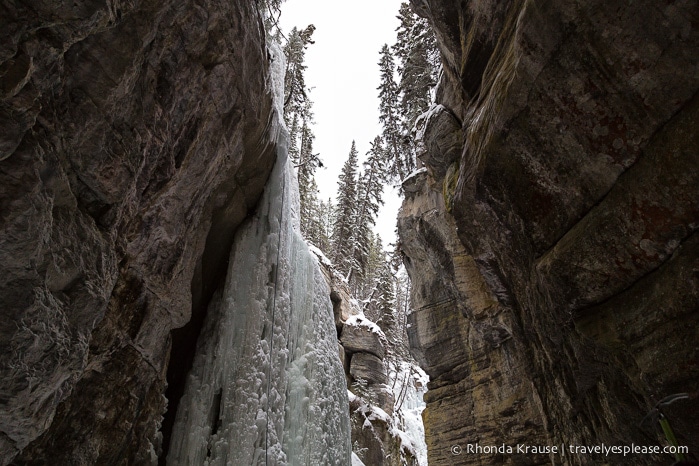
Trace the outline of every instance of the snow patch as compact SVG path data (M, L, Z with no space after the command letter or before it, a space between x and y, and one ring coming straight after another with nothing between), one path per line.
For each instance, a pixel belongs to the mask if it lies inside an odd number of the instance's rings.
M356 454L357 453L352 452L351 459L351 466L367 466L362 461Z
M377 406L370 406L370 412L367 418L371 421L376 420L380 420L388 424L391 421L391 417L381 408Z
M381 337L386 338L384 333L378 325L360 314L350 316L346 321L344 325L348 325L360 327L364 327L368 329L372 332L377 334Z
M407 450L411 454L416 457L419 455L413 443L412 437L402 430L398 429L391 425L389 432L393 437L398 438L400 442L400 446L401 450ZM426 463L419 463L422 464L428 464Z
M310 244L308 244L309 249L311 253L312 253L318 258L321 263L327 267L331 268L334 266L333 265L329 258L318 248Z
M408 175L406 177L400 184L404 183L409 180L416 177L421 174L427 172L427 167L422 167L420 168L415 170Z
M424 139L424 134L429 123L429 122L434 116L443 111L447 111L446 107L441 104L435 104L434 101L427 110L417 117L412 130L415 134L415 143L421 143Z

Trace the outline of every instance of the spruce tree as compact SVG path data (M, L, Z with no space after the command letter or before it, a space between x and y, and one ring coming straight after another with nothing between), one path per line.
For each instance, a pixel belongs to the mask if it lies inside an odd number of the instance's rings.
M335 208L330 197L327 201L321 201L319 204L319 220L320 238L317 247L323 251L328 257L331 256L331 241L335 216Z
M379 272L386 258L382 242L380 235L376 233L371 233L370 237L366 264L364 273L363 284L359 297L367 302L371 302L374 297ZM378 322L375 319L367 314L368 317L375 322Z
M352 289L356 293L363 288L363 280L369 251L370 237L380 207L383 203L383 189L387 178L386 159L381 137L377 136L371 144L371 147L367 154L367 158L363 165L364 169L358 183L355 220L355 226L352 232L352 238L349 244L349 253L352 259L350 268L346 271L348 280Z
M338 194L333 227L331 259L338 269L346 273L352 268L353 250L351 243L354 238L353 232L357 213L357 182L358 156L355 141L352 141L350 152L347 160L343 166L338 182Z
M394 277L395 305L394 318L394 324L396 328L394 335L397 344L398 352L404 355L405 360L409 360L409 352L407 340L407 315L411 312L410 303L410 290L411 286L409 278L404 267L401 266L397 271Z
M309 99L304 107L304 111L302 115L302 125L299 132L300 140L300 147L297 158L291 157L296 169L298 181L301 210L301 215L302 231L307 239L310 239L308 233L316 227L311 225L313 222L318 223L319 219L309 217L312 215L317 215L318 208L317 187L315 180L315 172L320 164L319 154L313 152L313 144L315 137L309 125L312 118L312 113L310 109L311 103Z
M408 174L406 167L411 164L411 157L409 149L401 135L400 100L400 92L397 84L394 79L395 65L392 53L387 44L384 44L380 52L381 56L379 63L381 77L381 83L379 87L379 120L383 128L382 135L386 145L385 150L388 161L389 172L392 178L399 181L405 178Z
M306 69L305 60L305 51L308 45L314 42L310 39L315 28L310 24L305 30L301 31L294 27L290 33L288 41L284 48L284 52L287 60L287 67L285 77L285 89L284 120L289 132L289 155L294 164L298 166L301 149L299 139L304 138L300 131L304 123L308 125L312 120L312 103L308 97L308 91L306 87L304 74Z
M401 135L411 146L410 155L406 157L406 169L409 173L414 170L416 165L412 143L411 132L417 117L428 109L431 101L431 92L436 84L438 56L435 38L426 20L415 14L407 3L402 3L398 15L400 24L397 30L397 40L393 50L398 62L398 73L400 77L399 88L401 92L400 113L402 117L401 124Z
M301 121L301 126L297 133L300 141L297 159L292 159L295 163L295 165L299 172L299 183L302 179L306 179L314 175L316 169L322 165L319 158L319 154L313 152L313 144L315 140L315 136L310 128L313 122L312 101L307 100L300 115Z
M300 156L298 143L299 129L299 114L294 113L289 116L291 121L287 123L287 127L289 132L289 141L288 154L293 164L298 164L299 156Z
M396 300L394 288L394 278L389 262L384 258L377 273L376 297L377 307L377 311L380 316L382 330L385 332L390 341L396 344L401 340L395 333L399 330L396 322Z
M305 52L308 45L314 43L311 38L315 28L312 24L305 29L301 30L293 28L284 50L287 60L287 68L285 76L285 93L284 116L285 122L289 131L289 145L288 154L297 172L300 201L300 212L301 230L305 238L314 245L319 246L323 241L327 241L321 233L320 206L317 196L318 189L314 178L316 169L322 165L319 158L319 154L313 152L314 135L311 128L313 120L312 102L309 97L304 75L306 68L305 61Z
M318 198L318 188L314 177L311 177L304 189L304 199L300 206L300 225L301 231L304 237L308 242L322 250L324 243L324 237L321 225L321 207Z
M304 74L306 69L305 60L305 52L309 44L315 43L311 38L316 26L311 24L305 29L301 31L294 27L290 33L288 41L284 49L287 62L287 67L285 75L285 89L284 116L287 127L289 127L294 115L302 115L308 97Z

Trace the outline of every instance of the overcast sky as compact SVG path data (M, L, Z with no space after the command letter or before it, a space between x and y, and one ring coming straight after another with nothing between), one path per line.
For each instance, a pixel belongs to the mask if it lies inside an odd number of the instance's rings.
M319 168L316 174L321 199L335 198L339 172L348 155L352 140L355 140L361 163L375 136L382 132L378 120L379 50L384 43L391 45L395 42L395 30L398 26L397 15L401 0L355 0L351 2L336 2L328 0L287 0L282 6L280 25L285 34L295 27L302 29L311 24L317 26L312 38L316 43L309 46L306 52L306 85L312 89L310 97L314 104L315 122L313 129L315 136L314 152L318 152L326 168ZM385 206L379 214L377 229L383 240L385 246L395 241L395 220L400 201L397 195L389 186L384 191Z

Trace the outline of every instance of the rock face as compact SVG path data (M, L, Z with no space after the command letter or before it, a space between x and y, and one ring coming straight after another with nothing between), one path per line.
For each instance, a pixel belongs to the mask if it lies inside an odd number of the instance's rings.
M389 343L386 336L376 324L359 315L354 315L344 322L341 331L340 344L342 345L344 358L343 363L347 370L346 374L349 389L363 392L357 394L362 396L368 404L378 406L389 415L393 414L394 398L391 388L387 384L389 380L389 366L386 356Z
M374 384L385 384L387 381L386 371L382 360L376 356L370 353L361 352L352 355L350 365L350 375L355 379L363 379L369 381Z
M394 425L385 412L376 410L376 406L368 406L362 402L362 397L350 398L351 421L353 446L357 455L365 465L388 466L420 466L414 452L403 446L400 437L395 436Z
M370 353L380 360L384 359L386 351L378 333L372 331L369 327L361 325L345 324L342 328L342 332L340 337L340 341L345 350L349 352L361 352Z
M99 2L48 2L5 2L0 8L0 195L0 299L4 305L0 325L0 465L14 460L20 464L149 464L161 453L160 423L166 408L165 389L168 360L172 358L170 405L174 405L202 317L201 313L224 273L233 230L255 205L271 168L275 152L269 133L273 102L267 85L269 56L255 2L243 1L225 3L181 1Z
M640 2L599 1L525 2L413 0L413 7L433 24L445 65L433 110L419 122L420 156L427 168L404 182L406 197L399 220L399 234L413 286L414 313L409 317L412 353L431 377L424 416L430 464L600 464L654 464L671 456L614 454L613 459L582 455L452 454L451 446L478 442L482 445L597 445L666 444L656 424L639 425L655 401L678 392L689 392L691 399L676 403L666 410L680 443L697 453L699 433L699 278L697 274L699 211L699 71L699 5L696 1Z

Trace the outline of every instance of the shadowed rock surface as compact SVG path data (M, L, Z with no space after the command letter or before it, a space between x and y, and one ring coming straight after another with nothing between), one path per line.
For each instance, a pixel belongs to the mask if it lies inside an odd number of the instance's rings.
M386 371L382 360L376 356L369 353L359 352L352 355L350 366L350 374L356 379L362 379L370 381L373 383L384 384L387 382Z
M137 2L3 2L0 11L0 298L3 304L0 326L0 465L13 461L23 464L148 464L156 462L163 443L159 429L166 407L166 370L171 357L169 407L175 404L207 301L223 275L234 229L254 207L271 168L275 152L269 135L273 102L267 86L269 56L255 2L143 1Z
M399 234L413 286L414 313L409 317L412 352L431 377L424 415L430 465L479 464L600 464L608 459L583 454L552 458L547 455L452 455L452 444L609 445L665 445L665 438L654 425L638 426L655 401L676 392L689 392L691 400L675 403L667 412L680 441L697 455L699 432L699 285L696 229L699 225L699 5L696 1L584 2L469 1L415 0L412 6L434 26L445 67L436 96L441 107L420 122L421 158L428 169L405 182L406 199L399 219ZM672 461L672 456L614 455L612 464L655 464Z

